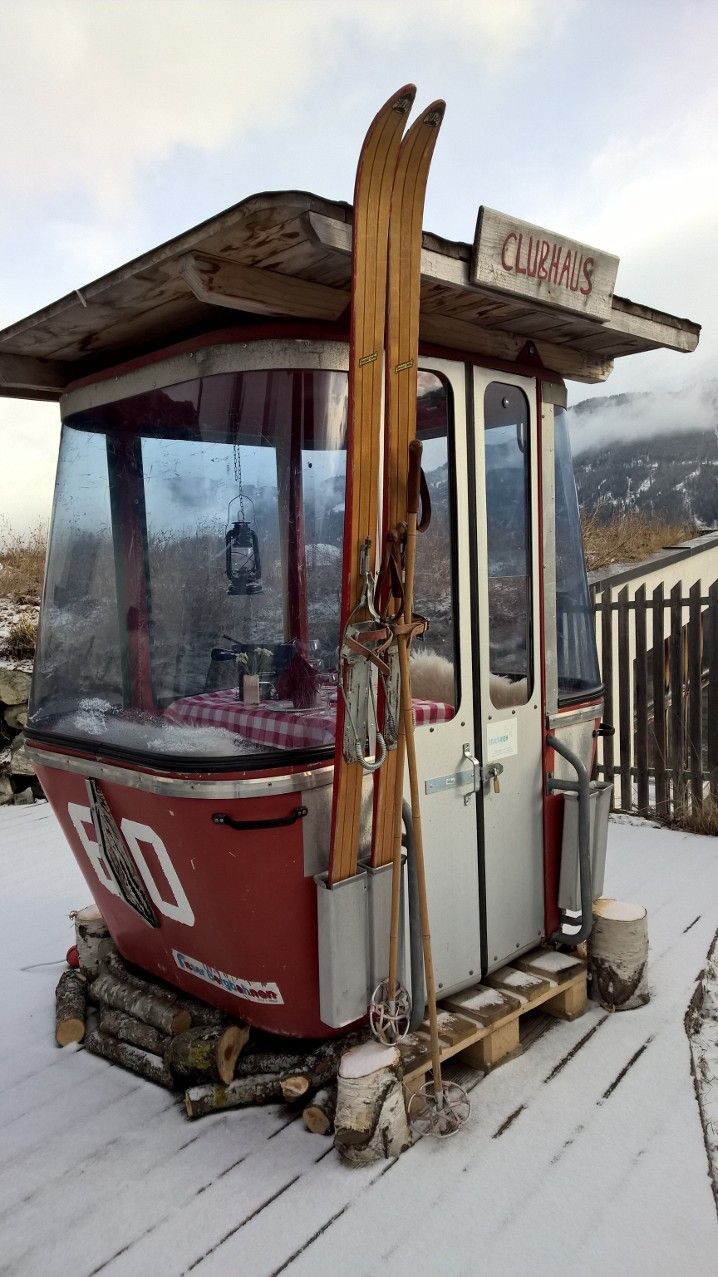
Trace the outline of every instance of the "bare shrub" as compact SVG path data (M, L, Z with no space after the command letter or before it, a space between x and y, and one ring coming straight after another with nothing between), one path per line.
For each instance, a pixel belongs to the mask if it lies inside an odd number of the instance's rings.
M687 801L684 807L676 811L671 822L673 826L692 833L713 836L718 836L718 801L711 793L704 797L702 804L692 807Z
M16 622L11 625L6 638L0 650L3 655L12 659L28 659L34 656L36 647L38 626L37 621L33 616L27 614L20 617Z
M42 588L47 542L47 530L44 523L38 522L32 530L22 533L13 531L5 519L0 519L0 597L17 598L27 596L39 598Z
M594 570L622 563L643 561L664 547L678 544L696 535L696 526L658 520L636 511L621 511L606 519L603 511L599 507L590 513L584 512L582 516L582 527L588 570Z

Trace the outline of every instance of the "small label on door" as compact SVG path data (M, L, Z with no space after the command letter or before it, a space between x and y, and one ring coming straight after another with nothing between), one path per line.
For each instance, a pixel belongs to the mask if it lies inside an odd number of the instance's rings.
M487 728L487 745L486 756L488 762L494 762L503 758L516 755L518 751L517 742L517 722L515 718L498 723L490 723Z

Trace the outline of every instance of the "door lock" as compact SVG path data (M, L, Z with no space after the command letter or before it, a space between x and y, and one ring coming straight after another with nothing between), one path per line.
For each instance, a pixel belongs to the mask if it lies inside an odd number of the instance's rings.
M500 776L503 772L503 765L499 762L495 762L484 765L481 769L481 782L483 786L491 784L494 794L499 794L501 790Z
M503 766L499 763L490 764L485 770L486 779L492 783L494 794L500 794L501 786L499 777L503 770Z
M462 790L468 788L468 792L463 793L463 805L468 805L476 794L491 782L495 794L500 792L500 776L503 771L503 765L498 762L482 765L472 752L470 744L465 742L462 752L464 761L470 765L470 772L465 769L441 776L427 779L424 788L427 795L452 789Z
M472 793L464 795L464 803L468 805L473 795L488 784L492 785L494 794L500 793L500 776L503 771L503 764L499 762L494 762L482 765L472 753L469 745L465 744L463 748L463 756L473 767L474 773Z
M465 744L463 748L463 757L473 766L473 782L472 791L464 796L464 805L468 804L475 793L480 791L485 785L492 784L494 794L500 793L500 776L503 771L503 764L496 762L482 765L471 751L469 744Z

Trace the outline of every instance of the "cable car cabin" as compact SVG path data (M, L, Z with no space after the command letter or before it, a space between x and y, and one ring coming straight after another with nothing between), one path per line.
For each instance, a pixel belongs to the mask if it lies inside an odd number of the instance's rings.
M389 865L371 861L372 775L364 780L360 871L331 890L327 881L338 682L346 463L352 208L302 193L257 195L0 334L0 384L5 395L60 401L63 427L27 739L39 777L120 952L137 965L259 1027L290 1035L325 1036L361 1018L386 965ZM586 901L601 893L609 788L589 778L604 705L565 414L565 380L603 381L616 357L662 347L688 352L698 343L698 326L614 296L616 259L485 209L473 247L424 234L417 425L433 519L418 548L414 601L429 630L412 648L413 697L436 978L440 997L460 990L545 939L571 946L587 933ZM409 982L416 929L406 909L404 967ZM360 747L374 750L371 716Z

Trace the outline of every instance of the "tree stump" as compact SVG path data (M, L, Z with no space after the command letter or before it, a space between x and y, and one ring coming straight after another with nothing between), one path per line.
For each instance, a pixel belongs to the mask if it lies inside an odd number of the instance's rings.
M397 1156L411 1144L403 1092L400 1053L396 1046L383 1046L375 1042L367 1042L346 1052L339 1065L335 1126L335 1146L343 1160L356 1165L364 1165L380 1159Z
M75 924L76 940L80 969L93 979L99 974L101 955L101 946L109 947L112 943L109 931L98 907L94 903L70 915Z
M59 1046L63 1047L69 1044L81 1042L85 1035L87 987L85 978L79 971L68 969L62 973L56 989L56 1041Z
M648 940L646 911L644 907L604 897L594 902L593 910L594 922L588 948L591 997L609 1010L624 1010L637 1008L647 1003L650 996L647 981Z

